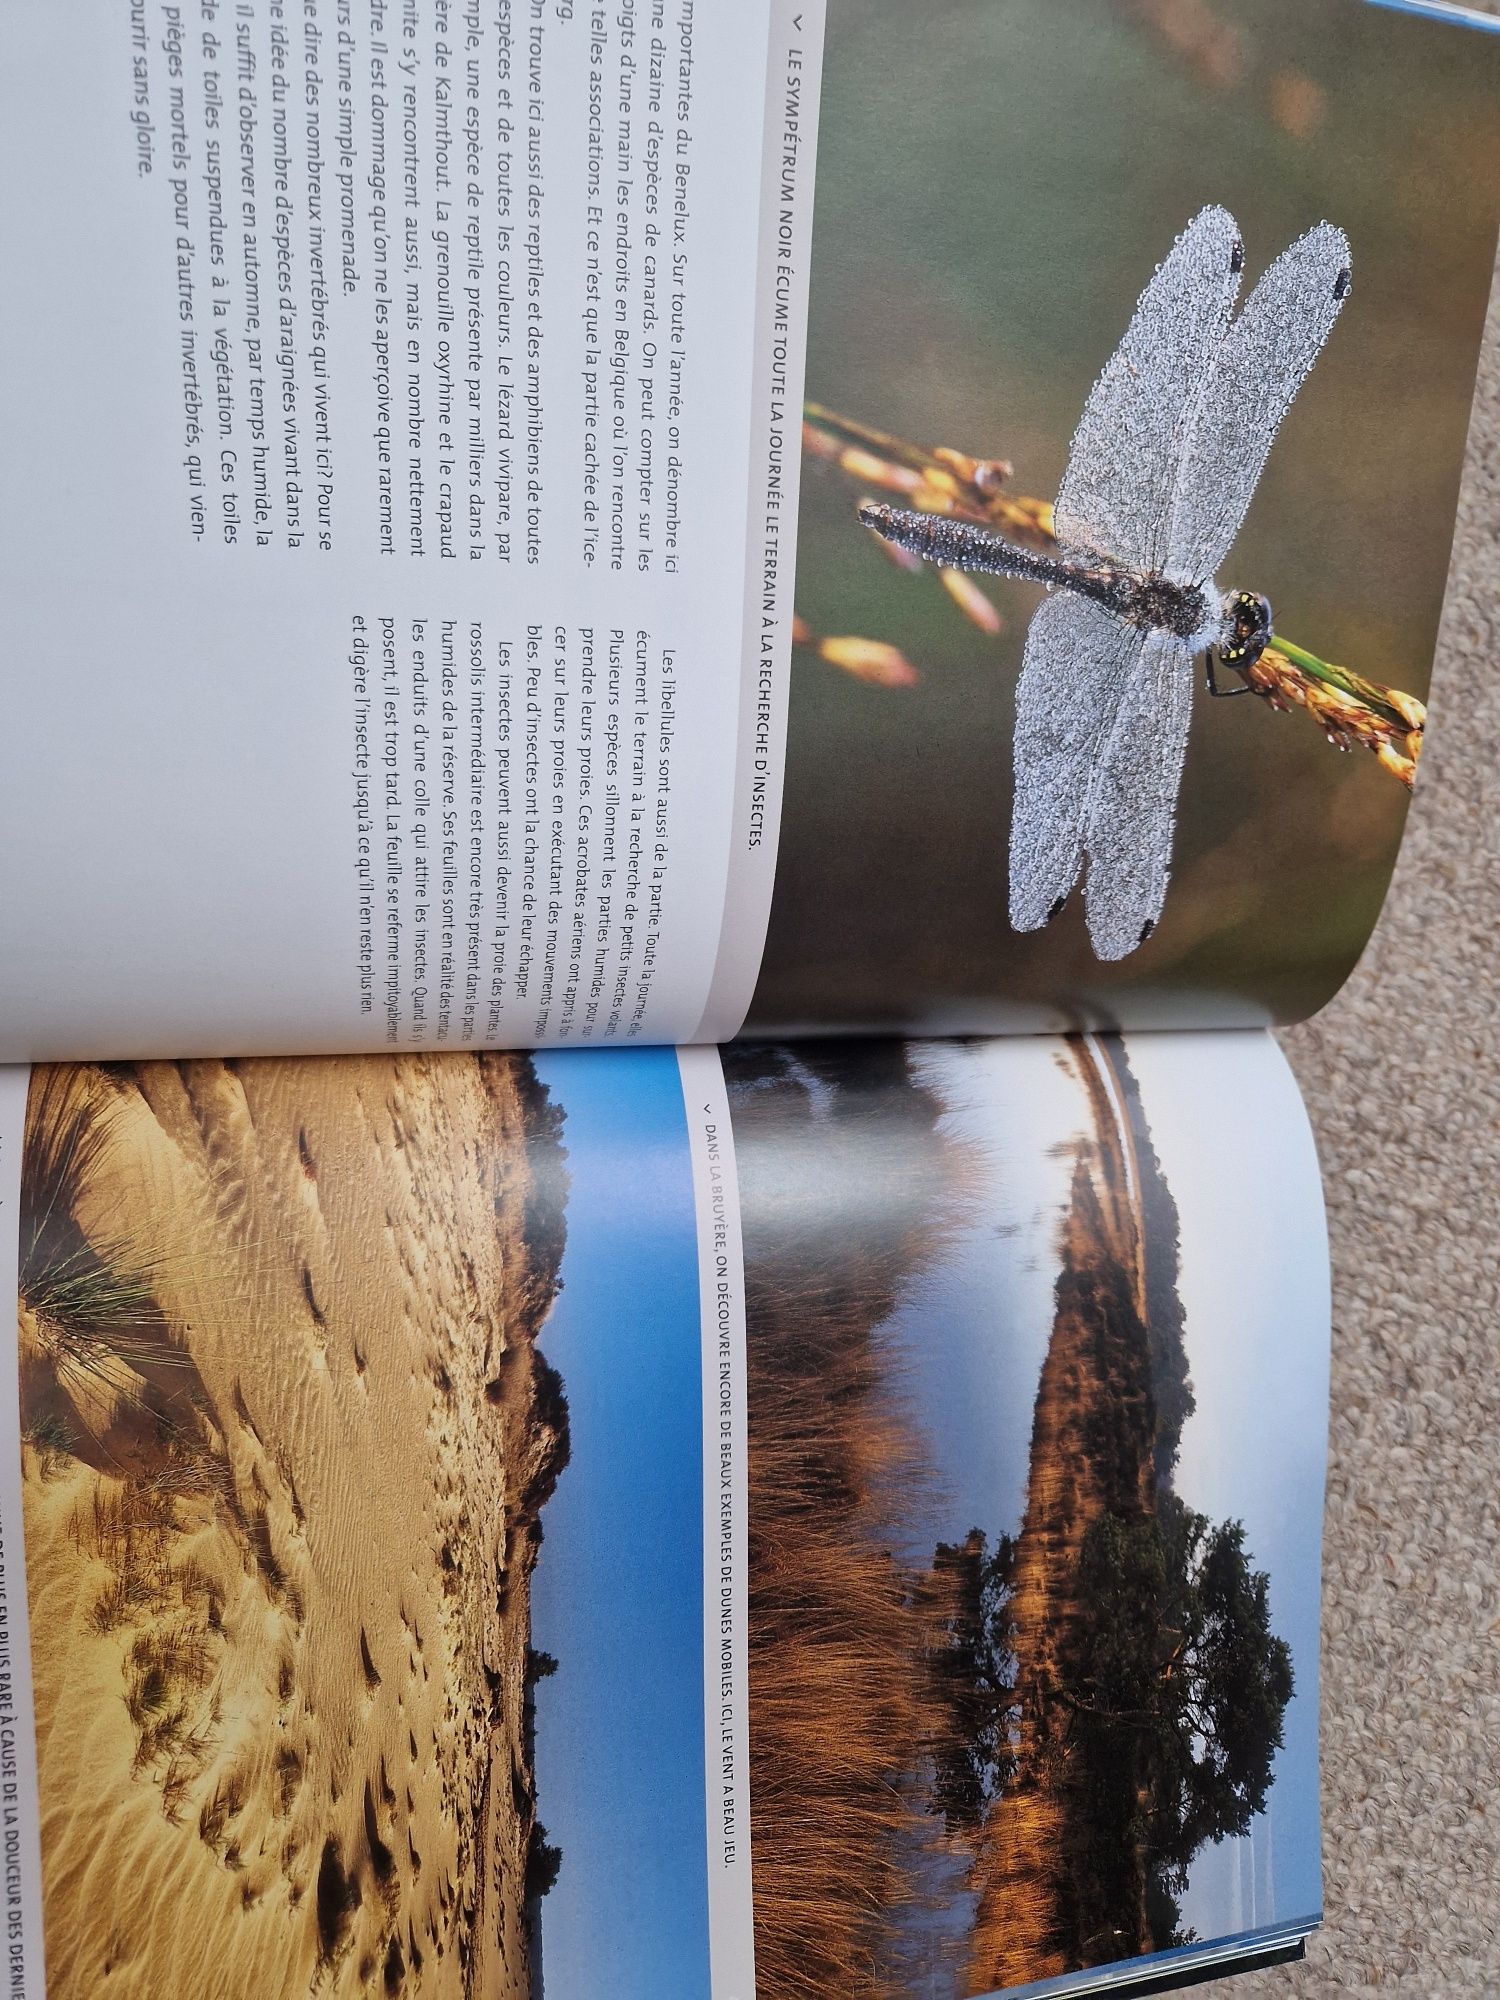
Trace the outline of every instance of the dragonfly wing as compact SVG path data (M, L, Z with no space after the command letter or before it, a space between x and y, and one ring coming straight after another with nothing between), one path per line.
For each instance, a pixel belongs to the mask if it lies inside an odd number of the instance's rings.
M1194 408L1228 329L1245 255L1236 223L1222 207L1208 207L1190 223L1143 292L1127 332L1093 388L1076 431L1055 509L1056 534L1065 545L1141 569L1159 569L1167 547L1180 458Z
M1148 636L1122 692L1090 789L1084 837L1089 863L1084 897L1090 938L1100 960L1120 960L1141 945L1161 914L1169 878L1175 818L1193 696L1193 654L1176 635L1157 629Z
M1267 270L1228 332L1194 414L1191 432L1179 462L1165 570L1173 578L1200 584L1212 577L1238 534L1280 423L1325 343L1349 292L1351 255L1344 232L1325 221L1290 246Z
M1009 861L1011 925L1019 932L1044 926L1073 888L1082 864L1091 783L1124 693L1141 656L1145 636L1085 597L1061 590L1042 600L1031 621L1018 688L1014 742L1014 797Z

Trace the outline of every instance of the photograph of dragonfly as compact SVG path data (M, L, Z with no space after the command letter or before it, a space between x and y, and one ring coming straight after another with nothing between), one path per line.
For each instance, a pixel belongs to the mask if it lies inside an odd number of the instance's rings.
M858 518L894 546L941 567L1025 579L1049 590L1031 620L1016 700L1014 796L1009 854L1011 923L1021 932L1055 919L1084 868L1089 935L1100 959L1122 959L1155 930L1166 895L1196 661L1203 658L1210 695L1251 692L1251 681L1221 688L1214 663L1247 672L1259 661L1273 633L1270 603L1263 594L1222 590L1214 578L1243 522L1280 423L1331 331L1352 287L1351 251L1342 230L1321 222L1280 256L1233 317L1247 254L1237 225L1224 208L1207 207L1184 230L1142 294L1128 330L1094 386L1076 432L1052 518L1058 549L1047 554L954 515L864 500Z
M1327 1002L1359 956L1381 908L1426 737L1425 723L1500 205L1500 47L1353 0L879 0L829 0L811 264L787 756L775 897L751 1028L770 1037L852 1019L873 1031L917 1026L935 1034L1294 1021ZM1449 726L1463 728L1461 687L1448 694Z
M924 447L887 434L814 402L805 407L802 437L804 456L836 465L862 497L873 487L901 495L907 508L993 528L998 534L1045 552L1057 549L1053 504L1014 491L1014 468L1008 461L974 457L947 446ZM1258 695L1273 712L1304 712L1337 751L1365 747L1409 791L1413 788L1426 725L1426 703L1310 653L1277 629L1254 657L1249 650L1232 662L1246 689ZM801 618L793 629L797 645L856 679L889 688L914 685L921 672L894 644L853 635L819 635ZM966 619L991 638L1003 629L999 610L963 569L938 566L939 579ZM922 570L923 560L886 540L886 551L903 567Z

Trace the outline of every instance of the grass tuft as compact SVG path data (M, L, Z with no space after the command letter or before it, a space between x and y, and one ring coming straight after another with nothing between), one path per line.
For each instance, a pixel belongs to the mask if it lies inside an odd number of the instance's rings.
M900 1914L923 1899L946 1844L941 1821L926 1810L924 1781L954 1722L932 1668L955 1608L942 1579L894 1551L894 1528L934 1486L902 1394L903 1364L888 1326L892 1312L964 1211L959 1169L937 1129L937 1100L912 1084L894 1047L884 1066L868 1051L847 1074L833 1051L789 1069L778 1051L736 1051L727 1057L746 1233L750 1513L750 1772L758 1992L764 2000L821 2000L836 1993L874 2000L909 1990L900 1965ZM788 1174L787 1115L813 1112L799 1128L797 1171Z

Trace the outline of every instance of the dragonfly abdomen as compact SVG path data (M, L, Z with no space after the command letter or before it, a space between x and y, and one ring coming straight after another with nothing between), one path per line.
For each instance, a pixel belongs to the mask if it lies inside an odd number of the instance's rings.
M1022 579L1069 588L1091 597L1124 617L1130 591L1137 579L1109 565L1089 566L1065 555L1038 551L1013 543L991 528L951 516L892 507L885 503L866 501L858 509L861 521L893 545L942 567Z
M1020 546L982 525L954 517L866 502L859 510L861 520L888 541L924 559L945 567L1023 579L1068 589L1095 602L1129 624L1145 629L1164 629L1185 640L1202 638L1210 616L1209 600L1197 586L1176 584L1157 574L1143 574L1106 561L1093 562L1063 553L1045 553Z

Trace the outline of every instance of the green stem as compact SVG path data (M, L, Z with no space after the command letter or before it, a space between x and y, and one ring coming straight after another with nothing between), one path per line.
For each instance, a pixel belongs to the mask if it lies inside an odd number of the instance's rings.
M1410 726L1399 711L1391 705L1381 688L1346 669L1319 659L1276 632L1270 643L1307 677L1346 694L1387 719L1402 731Z

